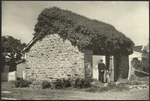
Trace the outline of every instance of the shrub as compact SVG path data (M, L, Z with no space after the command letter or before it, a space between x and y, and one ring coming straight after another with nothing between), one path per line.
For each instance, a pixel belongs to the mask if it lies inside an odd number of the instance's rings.
M58 89L70 87L72 86L72 80L70 79L57 79L54 83L55 88Z
M81 78L83 79L77 78L75 81L75 85L74 83L75 86L73 87L78 88L84 88L91 87L90 80L89 79L85 79Z
M91 83L90 82L91 86L100 88L104 87L104 84L101 82L95 79L95 81L94 79Z
M63 83L64 87L71 87L71 81L68 79L63 79Z
M29 82L31 82L30 86L29 84L30 88L34 88L35 90L35 88L42 89L42 82L44 81L33 79L34 78L30 79L32 78L28 79Z
M50 82L49 82L45 80L45 81L42 82L42 89L50 88L51 86Z
M87 79L82 79L84 89L85 88L92 86L91 85L89 80Z
M17 80L23 80L23 77L17 77Z
M93 80L87 79L83 79L77 78L76 80L68 79L57 79L54 83L53 81L52 87L53 85L55 89L58 89L70 87L80 88L84 88L91 87L91 86L90 82Z
M17 87L28 87L31 82L30 82L26 80L20 79L21 80L13 81L13 82L16 88Z
M59 79L57 79L54 83L56 89L64 88L63 80Z
M80 84L79 80L80 82L80 79L78 77L75 81L74 87L77 88Z

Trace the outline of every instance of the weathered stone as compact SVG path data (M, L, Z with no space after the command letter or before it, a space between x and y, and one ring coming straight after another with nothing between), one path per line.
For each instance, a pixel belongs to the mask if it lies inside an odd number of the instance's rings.
M127 85L128 88L131 89L134 87L132 86Z
M142 87L138 86L137 85L137 89L144 89Z
M26 73L27 79L32 78L34 78L38 80L46 80L51 81L56 79L57 78L71 78L69 77L76 78L81 78L88 77L86 78L92 77L92 58L93 52L90 50L85 50L85 52L84 53L79 51L77 47L73 46L72 46L71 42L67 40L63 41L63 40L58 34L55 34L51 35L47 35L42 41L38 41L33 45L28 53L26 53L27 64L29 68L30 69L26 69Z

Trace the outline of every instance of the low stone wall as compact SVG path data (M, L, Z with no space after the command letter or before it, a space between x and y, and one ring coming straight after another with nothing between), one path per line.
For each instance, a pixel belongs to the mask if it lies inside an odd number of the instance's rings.
M7 82L8 80L8 75L10 67L9 65L4 65L3 72L2 70L1 77L1 81Z
M17 65L17 77L22 78L23 78L23 71L25 71L26 66L27 68L26 62L24 62Z
M27 70L26 68L26 75L27 79L31 79L29 78L40 80L46 80L50 81L62 78L67 78L72 77L70 78L75 78L80 77L78 78L83 78L85 77L85 73L87 73L88 76L92 77L92 67L91 69L92 63L92 51L85 51L85 53L80 52L77 47L72 46L72 44L67 40L64 41L59 35L55 34L51 35L48 35L40 41L37 41L31 48L27 54L26 52L26 57L28 68ZM86 72L85 70L86 67Z
M17 79L17 75L16 71L12 71L14 72L9 72L8 75L8 81L16 81Z
M8 80L8 73L1 73L1 81L3 82L7 82Z

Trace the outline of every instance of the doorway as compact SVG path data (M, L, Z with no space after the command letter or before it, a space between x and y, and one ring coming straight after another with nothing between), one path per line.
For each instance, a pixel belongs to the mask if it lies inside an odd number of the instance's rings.
M104 64L106 65L107 70L110 70L110 81L112 81L113 83L114 79L114 57L112 56L98 55L94 55L92 56L93 60L92 58L93 62L93 78L99 80L99 73L98 68L98 64L100 60L101 59L102 59Z

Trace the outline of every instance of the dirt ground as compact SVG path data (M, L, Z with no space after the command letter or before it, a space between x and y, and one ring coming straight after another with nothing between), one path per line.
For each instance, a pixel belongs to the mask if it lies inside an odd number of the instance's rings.
M149 100L149 89L136 89L121 91L114 92L110 91L100 92L87 92L83 89L68 89L54 90L47 89L43 90L39 89L23 88L13 88L8 86L10 86L9 83L2 83L2 91L1 98L11 98L19 100Z

